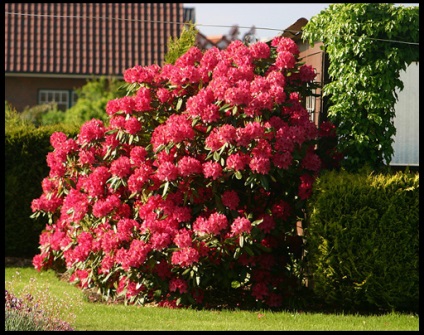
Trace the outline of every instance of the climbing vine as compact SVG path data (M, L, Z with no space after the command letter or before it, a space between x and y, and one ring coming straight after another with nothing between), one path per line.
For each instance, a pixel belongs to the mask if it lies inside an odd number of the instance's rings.
M345 169L356 170L366 164L377 170L390 163L394 151L392 145L396 131L393 121L397 98L396 89L403 90L403 84L400 78L400 72L413 62L419 60L419 6L408 7L385 3L340 3L331 5L312 18L304 27L302 37L306 41L313 45L318 41L324 42L322 47L329 56L329 64L328 72L331 81L323 86L323 95L329 97L330 106L328 110L328 118L337 125L338 149L346 155L343 162Z

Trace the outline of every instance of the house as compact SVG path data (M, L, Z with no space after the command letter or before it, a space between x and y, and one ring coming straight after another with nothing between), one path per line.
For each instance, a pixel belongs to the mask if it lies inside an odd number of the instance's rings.
M60 109L65 110L72 106L76 100L75 88L82 87L90 78L102 76L111 76L122 80L125 70L136 65L162 64L166 53L168 40L179 36L185 23L190 22L195 23L195 10L191 8L183 8L183 3L5 3L5 99L20 112L26 107L55 101ZM418 157L418 71L411 65L404 77L404 85L410 87L399 93L395 122L398 131L394 143L395 154L392 160L393 165L419 166ZM291 38L298 44L302 61L314 68L317 74L316 80L322 88L329 81L327 70L329 62L327 54L320 48L323 43L317 43L312 47L301 39L301 30L309 20L300 17L295 23L285 29L280 35ZM195 42L202 50L214 47L225 49L230 43L238 38L239 33L238 26L233 26L227 35L206 36L199 32ZM314 96L306 98L306 107L317 126L326 118L327 101L318 87ZM249 42L254 39L255 26L241 38Z
M74 89L82 86L93 77L110 76L122 79L125 70L136 65L161 64L167 51L167 44L170 37L179 37L183 27L184 17L191 19L194 13L185 11L182 3L5 3L5 99L18 111L23 111L25 107L56 101L60 110L65 110L72 106L76 99Z
M396 128L396 133L393 144L394 154L390 163L393 168L401 168L408 166L413 170L419 169L419 91L419 62L413 62L406 70L401 72L400 78L404 85L403 91L397 91L398 96L398 100L395 106L395 110L396 116L393 121ZM330 81L328 73L329 60L328 56L321 48L322 42L315 43L313 47L301 39L301 29L307 24L308 20L304 18L300 18L292 25L285 29L281 36L290 37L297 43L300 52L299 57L307 64L312 66L316 71L317 75L315 79L321 88ZM314 93L318 95L317 97L311 96L306 98L306 107L310 114L313 121L318 125L327 118L328 101L327 97L322 97L322 93L321 89L317 89Z
M196 45L201 49L206 50L211 48L216 47L221 50L226 48L232 42L241 39L238 37L240 33L238 25L235 25L230 28L230 31L226 34L206 36L199 31L196 37ZM252 26L249 31L243 34L242 41L250 42L255 39L255 28L256 27Z

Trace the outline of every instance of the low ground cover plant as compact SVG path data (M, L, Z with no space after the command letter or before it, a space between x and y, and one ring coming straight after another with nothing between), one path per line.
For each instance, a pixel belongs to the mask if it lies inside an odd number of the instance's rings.
M161 306L206 306L209 299L218 293L228 296L233 292L238 300L272 308L279 308L296 296L302 285L301 256L301 238L296 235L296 222L300 219L318 173L334 158L335 151L321 151L320 140L335 136L334 125L325 121L318 130L301 102L314 86L314 69L300 62L298 46L289 38L275 37L270 44L259 42L249 45L234 40L226 50L210 49L203 53L194 46L172 64L133 67L125 71L124 78L128 85L128 95L108 101L106 109L109 119L107 127L101 120L93 119L83 124L76 138L68 138L62 131L51 135L52 150L46 158L51 173L42 181L43 194L32 202L34 217L45 216L48 221L40 237L40 253L33 258L34 267L39 270L52 268L58 271L66 271L70 281L85 290L94 289L105 299L144 304L154 302Z
M6 266L5 297L5 331L70 331L74 330L71 325L75 320L74 308L79 307L77 302L70 299L63 291L59 296L55 290L50 290L51 287L42 278L28 277L22 278L20 268L15 268L11 275L8 273L8 269ZM28 271L22 270L26 273Z

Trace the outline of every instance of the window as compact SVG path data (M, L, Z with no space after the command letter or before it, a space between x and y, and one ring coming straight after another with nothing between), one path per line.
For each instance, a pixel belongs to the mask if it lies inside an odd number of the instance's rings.
M307 110L310 115L310 118L312 122L315 122L315 103L316 97L314 96L315 92L315 89L312 90L312 95L306 97L305 106Z
M39 90L38 104L44 104L54 102L56 103L59 110L65 111L75 104L77 99L77 95L73 91L67 90Z
M393 139L394 140L393 147L394 153L390 165L397 166L419 166L419 61L409 65L405 71L401 71L400 78L405 86L402 91L397 90L398 100L395 105L395 111L396 115L393 121L396 129L396 134Z

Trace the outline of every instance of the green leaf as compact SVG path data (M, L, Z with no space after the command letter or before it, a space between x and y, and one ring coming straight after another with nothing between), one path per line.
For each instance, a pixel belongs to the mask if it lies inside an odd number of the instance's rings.
M241 287L241 283L238 281L232 281L231 286L233 289L236 289Z
M163 194L162 192L162 197L166 197L165 196L167 193L169 186L169 181L166 181L164 185Z
M243 235L240 235L239 238L239 244L242 249L244 244L244 239Z
M262 174L260 175L259 176L259 177L261 184L265 190L269 190L269 181L267 176Z
M183 101L183 99L181 98L179 98L176 106L176 111L179 111L182 105Z
M234 176L235 174L235 176L238 180L242 179L242 173L239 171L235 171Z

